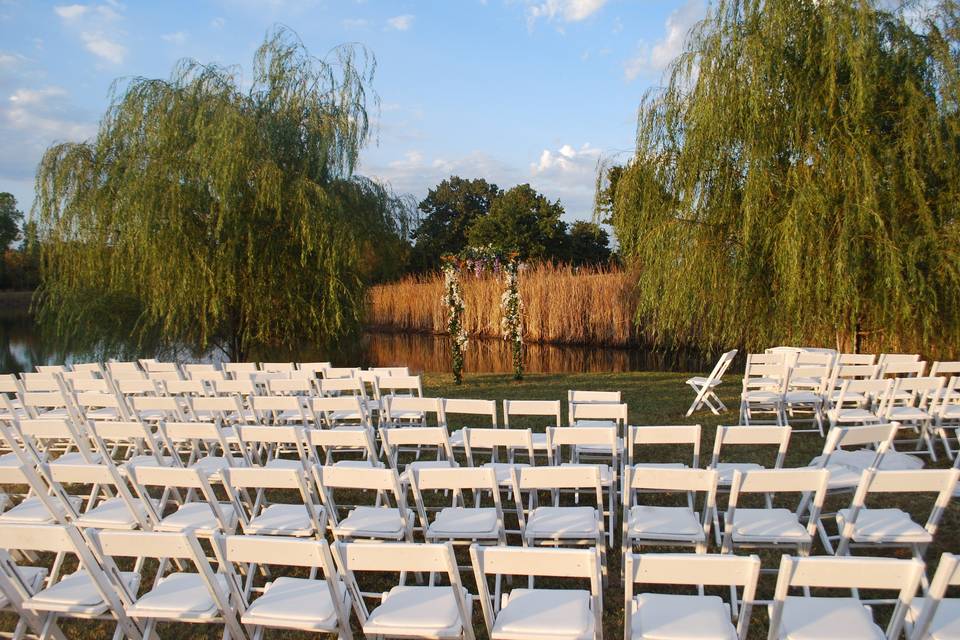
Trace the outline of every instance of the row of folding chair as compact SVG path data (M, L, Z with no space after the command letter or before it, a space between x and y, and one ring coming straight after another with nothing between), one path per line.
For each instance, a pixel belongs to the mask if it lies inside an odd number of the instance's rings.
M386 543L375 545L297 538L217 534L211 538L212 560L193 533L90 530L83 534L71 525L0 525L0 588L6 609L19 614L18 630L30 630L43 638L65 638L58 622L66 617L114 621L118 637L153 638L160 624L169 622L219 626L233 639L260 638L266 630L299 630L351 638L353 618L365 635L418 638L474 638L477 600L487 636L494 638L572 637L602 639L604 623L603 590L599 559L594 550L470 546L469 553L473 593L464 583L451 544ZM944 553L928 588L919 596L926 566L917 559L782 556L767 613L768 638L947 638L958 632L957 600L946 597L947 588L960 583L957 557ZM625 640L688 637L747 638L759 595L760 559L756 556L692 554L628 554L625 558L623 629ZM39 552L56 554L50 567L19 561ZM153 579L144 585L146 559L158 565ZM69 574L63 570L65 557L74 557L79 570ZM880 607L889 608L885 630L877 618ZM309 570L309 574L278 575L285 569ZM409 579L416 574L430 574L429 584ZM860 597L868 593L893 596L887 600ZM550 587L536 586L536 578L548 578ZM526 584L508 579L527 576Z

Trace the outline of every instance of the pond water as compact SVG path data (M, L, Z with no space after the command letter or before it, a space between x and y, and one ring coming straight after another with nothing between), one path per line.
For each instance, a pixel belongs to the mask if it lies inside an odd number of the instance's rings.
M669 371L708 371L713 363L698 354L656 351L644 349L617 349L593 347L552 345L526 345L525 369L531 373L598 372L620 372L640 370ZM299 361L331 361L338 366L380 366L405 365L415 372L449 372L450 339L446 336L412 334L366 333L359 339L350 340L334 352L308 348L292 357ZM73 354L55 349L45 342L29 316L0 317L0 373L31 372L36 364L56 364L73 361ZM468 372L512 372L512 354L508 343L501 340L471 340L468 346L465 365ZM260 360L287 360L290 356L259 355ZM155 354L142 354L147 358ZM213 354L210 359L219 359Z

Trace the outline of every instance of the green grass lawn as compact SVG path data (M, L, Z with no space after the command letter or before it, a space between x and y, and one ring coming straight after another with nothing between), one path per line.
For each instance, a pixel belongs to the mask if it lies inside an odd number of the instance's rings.
M694 394L684 383L689 374L648 372L610 374L531 374L521 381L513 381L509 374L487 374L467 375L462 386L453 385L451 375L427 374L423 377L425 394L434 396L493 399L538 399L563 401L565 415L567 390L620 390L630 410L630 423L637 425L702 424L703 430L701 449L701 467L710 459L716 426L735 424L740 382L734 375L720 389L721 399L734 410L718 417L705 410L685 419L684 414ZM604 594L604 637L619 638L623 633L623 590L618 578L620 570L619 522L616 540L609 554L610 583ZM930 575L942 551L960 552L960 509L955 502L945 515L935 541L926 554L931 563ZM785 466L805 466L823 447L823 439L816 433L796 433L792 438ZM163 638L220 638L221 627L198 625L165 625L159 630ZM69 638L107 638L113 627L104 624L63 622L61 626ZM733 451L730 459L772 464L776 452L770 449ZM895 501L895 505L909 509L921 523L927 518L933 497ZM754 610L750 638L766 638L766 613L763 606ZM652 459L689 461L689 449L683 452L658 449ZM518 419L510 422L512 426L544 430L544 421L536 419ZM759 598L771 598L775 576L762 577ZM474 606L474 621L478 637L485 637L479 603ZM289 632L267 632L267 638L303 638L316 636ZM765 568L776 568L779 554L760 553ZM848 495L829 500L827 512L848 505ZM467 426L484 426L483 421L455 422L451 421L451 429ZM363 587L388 589L393 583L381 577L378 582ZM472 593L476 593L472 574L463 574L464 584ZM457 553L461 564L469 563L464 549ZM12 629L13 619L7 615L3 629ZM944 467L950 464L942 459L936 466ZM886 614L879 608L877 617L884 618ZM824 553L818 544L813 552ZM538 585L549 586L549 582L538 581ZM887 550L884 554L905 554ZM725 501L721 496L721 508Z

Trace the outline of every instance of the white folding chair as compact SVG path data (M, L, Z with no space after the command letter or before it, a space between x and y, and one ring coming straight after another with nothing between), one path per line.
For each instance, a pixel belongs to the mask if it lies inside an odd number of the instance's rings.
M611 465L602 464L588 465L597 467L600 473L601 488L607 493L607 506L604 514L608 519L607 530L608 542L612 547L617 507L618 481L622 468L618 450L617 428L613 426L607 427L551 427L547 429L549 447L548 452L548 463L552 466L567 468L584 466L581 462L581 453L584 448L600 449L609 452ZM569 450L566 463L564 461L563 448L568 446ZM579 491L574 491L577 501L579 500Z
M115 466L108 464L74 464L68 465L41 465L40 471L51 493L58 498L68 521L83 530L90 529L151 530L159 520L156 502L146 503L132 493L126 481ZM85 496L77 492L79 487L84 487ZM37 492L42 491L44 487L37 487ZM65 485L70 485L71 492L66 489ZM76 504L82 500L82 507Z
M0 396L4 401L0 406L0 420L8 420L12 418L20 419L29 417L19 398L25 392L19 380L12 374L0 374Z
M370 367L368 370L380 376L410 376L409 368L405 366L388 366L386 367Z
M796 557L782 555L773 604L768 608L770 618L768 638L772 640L786 640L794 638L807 638L811 640L841 638L853 640L882 639L893 640L900 637L905 614L923 574L923 563L916 560L904 560L880 558L824 557ZM885 632L874 622L872 610L856 596L808 596L810 588L837 589L869 589L898 591L898 600ZM798 596L788 595L792 587L803 587L805 594Z
M867 365L872 366L878 363L876 354L846 353L840 353L837 358L837 365Z
M596 422L590 421L579 422L574 416L574 405L579 404L610 404L617 405L622 404L622 393L619 391L600 391L578 390L568 390L567 394L568 402L568 422L570 426L609 426L610 423L603 421Z
M28 415L32 419L66 420L77 421L77 410L69 396L65 391L32 391L27 390L20 396L21 402Z
M941 557L927 593L922 597L912 598L906 617L909 632L906 636L913 640L934 640L958 637L960 633L960 598L947 598L947 588L960 585L960 558L952 553L944 553Z
M513 640L553 638L602 639L603 592L598 553L592 549L556 549L505 547L492 547L476 545L469 548L488 638ZM575 588L535 588L534 577L557 579L576 579L589 581L589 589ZM528 588L513 588L507 593L501 594L502 576L528 576ZM488 576L494 576L494 589L491 595Z
M314 393L314 387L312 379L304 377L299 378L290 378L286 379L282 378L267 380L267 387L269 394L275 396L288 396L311 397Z
M869 468L896 470L919 469L923 467L923 461L910 455L890 450L898 427L894 424L883 423L862 426L836 427L829 432L821 454L810 461L808 467L825 468L831 473L828 489L831 493L851 491L859 484L862 472ZM849 450L844 447L862 447L855 450Z
M215 572L210 565L200 544L193 532L145 532L99 531L92 534L94 544L102 558L108 577L120 574L114 558L153 558L159 560L159 567L148 591L138 596L136 589L114 579L113 586L121 595L127 616L144 623L144 637L155 637L157 625L165 621L183 623L224 625L224 636L241 639L246 636L235 614L243 598L225 574ZM168 571L171 567L179 568L185 562L191 563L196 572Z
M662 426L629 426L627 430L627 442L625 460L625 465L632 466L670 468L695 468L699 466L701 438L701 425L664 425ZM652 462L651 457L659 458L652 453L654 449L662 454L664 448L669 449L670 458L676 457L677 449L682 446L690 446L692 450L692 456L690 464L677 460L672 460L668 462ZM650 451L650 455L638 456L638 447L644 452Z
M742 556L671 554L630 554L624 556L625 565L624 640L658 640L666 638L718 638L746 640L760 571L760 560L756 555ZM697 594L644 592L634 596L635 584L697 586ZM729 586L732 595L728 604L720 596L704 594L703 586ZM738 607L737 587L742 588L742 606Z
M959 469L941 469L906 471L882 471L867 469L863 473L850 507L839 511L836 517L840 536L836 555L849 555L853 548L877 549L885 546L909 550L914 557L922 560L928 547L933 541L940 522L952 498L960 473ZM935 494L936 499L924 524L918 524L907 510L891 505L892 494L905 494L911 505L917 504L917 494ZM871 494L883 494L884 507L868 508L866 503Z
M532 430L515 428L511 429L465 427L458 432L464 432L463 440L468 466L493 468L500 486L512 487L512 470L535 465L533 438ZM490 459L486 462L479 462L476 452L489 450ZM516 462L516 452L521 452L526 456L527 462ZM500 456L501 451L505 452L504 461Z
M376 376L377 387L381 396L408 397L422 397L423 393L421 377L407 374L403 375L389 375L377 373Z
M426 542L474 542L481 541L502 545L507 545L503 508L500 497L500 491L495 472L490 468L423 468L412 474L410 483ZM433 507L429 498L438 492L451 496L450 506ZM491 497L490 506L480 506L482 498L487 494ZM474 497L474 506L470 506L464 494L468 490Z
M133 396L128 398L131 415L140 420L155 423L162 421L186 422L190 416L177 398L168 396ZM186 410L190 409L188 404Z
M394 469L389 468L314 465L313 474L328 519L331 532L336 540L351 540L355 539L407 541L412 543L412 532L415 516L406 504L406 492L401 489L399 479ZM354 500L359 494L376 493L373 505L339 506L335 498L336 490L348 490ZM386 504L390 497L394 498L392 504Z
M171 379L164 380L159 383L165 395L179 398L184 406L188 406L189 398L205 396L209 395L209 390L206 384L203 380L196 380Z
M917 362L920 361L920 354L881 353L877 362L882 365Z
M739 470L743 472L770 468L778 469L783 466L793 429L787 426L718 426L716 433L712 455L708 468L718 470L718 486L723 490L731 485L734 472ZM735 445L741 451L747 449L751 455L752 461L727 462L721 461L722 450ZM753 461L760 460L759 454L765 454L767 448L776 446L776 455L772 466ZM763 451L758 447L764 447Z
M810 417L806 419L815 426L815 430L823 437L823 428L828 387L831 381L831 369L832 359L829 354L808 354L810 358L818 357L821 361L817 363L798 364L792 369L784 396L784 408L788 423L795 423L803 419L804 414Z
M533 467L521 468L514 472L514 495L519 508L521 535L528 547L540 543L554 546L569 545L584 545L597 547L601 555L603 570L606 577L606 534L603 515L604 501L599 465L580 465L565 467ZM560 493L563 489L580 491L580 495L594 494L594 506L570 505L560 505ZM539 506L539 492L548 492L551 496L551 505ZM528 512L522 508L524 495L527 495Z
M925 444L926 452L934 462L937 459L931 434L936 406L940 399L946 380L942 377L910 377L895 379L890 395L890 400L887 404L882 417L891 422L896 422L903 428L911 428L916 435L914 441L918 450ZM945 433L940 433L942 437L946 443ZM948 458L950 452L948 443L947 446Z
M843 381L833 406L827 413L831 428L838 426L883 422L893 385L893 380L885 379L869 379L865 380L849 379Z
M256 422L256 417L252 411L244 407L240 395L227 395L216 397L189 397L190 418L194 420L203 421L219 421L225 425L229 425L245 423L252 424Z
M323 507L317 503L312 484L308 485L302 469L282 468L236 468L223 470L223 485L236 513L243 533L247 535L267 535L322 538L325 532L325 516ZM246 492L254 490L253 503L248 505ZM293 502L286 501L282 502L277 501L280 497L293 498Z
M561 405L559 401L523 400L503 400L504 429L511 429L511 417L537 417L554 419L541 426L532 428L533 434L533 444L535 451L541 451L545 453L548 448L547 436L545 432L547 427L562 427Z
M239 444L245 452L243 458L250 461L250 466L271 469L292 469L306 472L316 461L306 441L303 428L296 426L264 425L237 425L234 429Z
M323 371L331 367L331 362L300 362L297 370L309 372L312 378L317 378L321 377Z
M960 425L960 376L953 375L949 380L942 391L941 398L934 411L934 427L940 437L949 458L958 459L950 444L950 438L947 434L947 428L952 427L954 431L954 441L958 436L957 430Z
M384 417L381 422L381 427L392 428L399 428L428 426L432 423L446 427L446 419L444 413L442 399L411 396L388 396L383 397Z
M87 543L75 527L68 525L54 525L0 524L0 572L11 582L17 579L10 552L31 553L43 552L56 554L48 578L40 590L32 593L24 592L19 606L29 613L30 626L39 626L38 638L69 638L57 625L58 618L89 620L103 620L115 623L117 629L114 635L138 639L146 637L138 625L125 614L123 601ZM138 587L140 576L136 572L116 571L113 579L134 591ZM64 564L71 565L70 558L77 558L75 572L63 574Z
M171 532L191 531L201 536L210 537L217 532L232 533L237 527L238 515L232 503L219 501L207 478L195 468L171 468L138 466L126 468L126 474L140 499L146 504L157 504L156 511L160 520L154 524L154 531ZM149 491L151 487L163 489L159 497L154 498Z
M265 372L287 372L294 371L296 368L295 363L291 362L261 362L260 365L259 370Z
M411 473L424 468L447 468L457 466L445 425L392 428L380 427L380 435L385 457L390 467L398 472L402 485L406 486L409 482ZM436 449L436 456L434 460L420 460L419 457L423 449ZM418 459L405 463L400 460L401 451L414 451Z
M742 385L740 408L740 424L749 425L754 418L754 413L773 415L773 423L779 426L786 423L783 403L789 378L789 369L786 362L786 356L782 353L748 354Z
M361 369L357 367L327 367L321 370L323 380L324 379L351 378L356 378Z
M249 379L248 374L258 371L257 362L228 362L222 364L222 371L230 378L235 380L244 379Z
M761 548L792 549L801 556L809 555L826 494L829 472L823 469L772 469L774 470L735 471L728 504L717 525L723 553L732 553L740 549L754 549ZM781 499L778 506L775 497L785 493L799 497L809 493L813 497L792 508L786 507L787 501ZM740 506L749 494L762 494L764 505L759 507ZM802 520L805 516L806 525Z
M316 424L320 424L328 429L338 429L343 428L372 430L372 424L370 414L363 399L360 395L345 395L337 397L314 397L310 399L310 409L313 413Z
M84 420L96 420L100 421L113 420L129 420L130 416L127 406L115 392L104 393L87 391L75 393L75 404L79 412L79 417Z
M181 466L181 460L169 454L174 450L173 445L167 442L162 430L150 427L143 421L123 421L89 422L88 429L90 436L102 461L111 461L115 464L133 466L143 465L156 466Z
M713 470L639 467L625 468L623 488L622 541L622 554L632 553L633 549L646 544L658 546L690 546L698 553L705 553L709 542L710 528L715 516L716 505L717 473ZM666 493L684 493L686 498L684 506L639 503L639 495L656 492L658 503L662 503ZM699 494L700 511L695 511Z
M695 376L686 380L686 384L691 387L696 395L694 400L685 415L688 417L705 405L710 409L713 414L718 415L727 409L714 390L722 383L722 378L737 354L737 349L723 353L708 377Z
M39 637L42 630L42 622L34 613L27 610L22 606L24 602L42 589L49 572L47 568L41 566L19 565L6 551L0 550L0 612L12 614L17 617L17 624L13 634L13 638L22 638L28 629ZM49 629L49 637L61 640L65 637L59 630Z
M252 638L261 639L267 629L296 630L305 632L334 634L344 640L351 640L350 617L351 600L349 594L338 573L327 542L323 539L313 540L268 536L218 536L214 540L214 548L220 567L243 595L237 604L241 623L253 631ZM309 569L311 577L274 576L266 572L271 567L294 567ZM256 577L258 568L269 576L269 581L260 589L255 589L253 581ZM243 585L235 565L247 578ZM320 579L315 576L317 570L323 571ZM262 592L253 600L254 590Z
M217 422L164 422L159 427L164 442L173 447L170 454L180 456L182 466L196 469L211 481L218 481L220 472L227 467L247 467L251 465L250 459L246 457L246 451L236 439L234 430L224 428Z
M464 447L465 430L466 426L483 426L484 419L489 418L489 428L496 429L498 425L496 402L492 400L470 399L442 399L443 409L450 431L450 438L451 444L455 449ZM452 416L474 416L478 417L469 424L459 424L455 427L450 424Z
M314 426L314 419L313 414L305 404L304 400L297 396L251 396L249 400L251 409L258 424L273 425L296 426L307 428Z
M334 555L344 577L363 633L371 637L400 637L474 640L472 620L472 597L462 586L452 544L400 544L396 543L366 544L336 542L333 546ZM357 572L378 574L378 587L383 573L400 573L400 583L381 595L377 606L369 610L357 580ZM404 584L406 572L424 572L446 574L449 585L411 586Z
M376 445L373 439L373 432L369 429L309 429L304 431L305 442L315 460L320 461L325 465L356 466L367 467L382 466L378 458ZM343 453L354 457L342 457ZM359 459L355 457L358 453L361 457Z

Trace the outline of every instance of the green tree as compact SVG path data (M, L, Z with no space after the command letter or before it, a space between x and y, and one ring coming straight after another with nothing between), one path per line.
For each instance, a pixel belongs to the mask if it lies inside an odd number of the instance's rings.
M585 221L576 221L569 228L569 261L576 266L588 265L599 265L607 263L611 257L608 233L598 224Z
M15 197L11 193L5 192L0 192L0 252L4 251L12 244L21 237L20 226L24 217L23 213L17 207L17 202Z
M640 106L636 156L616 183L612 222L625 257L639 268L637 320L659 342L694 342L708 347L741 344L754 349L782 342L808 342L854 348L860 335L868 335L873 349L917 349L924 353L954 352L960 343L960 153L957 5L951 0L941 0L926 20L907 22L902 11L884 11L877 0L717 0L689 37L685 52L672 64L665 88L648 94Z
M414 234L415 243L411 260L413 270L424 271L436 269L440 263L440 257L446 254L459 254L467 245L467 234L472 224L489 213L492 202L502 193L499 188L483 179L464 179L457 176L451 176L429 191L418 207L423 216Z
M491 245L503 251L517 251L521 260L566 260L568 255L568 239L565 223L561 220L564 210L559 200L552 202L532 188L528 183L516 186L505 192L493 201L488 215L477 219L469 228L468 237L471 246Z
M257 349L291 349L335 340L359 328L369 274L363 262L371 247L399 235L404 208L378 184L353 175L359 152L368 139L368 105L377 98L370 90L375 64L367 50L353 46L335 47L326 59L312 58L292 31L277 29L256 52L250 85L242 83L238 70L184 60L176 65L169 80L137 78L116 86L95 140L49 147L37 171L35 208L42 256L42 282L37 299L41 323L72 344L119 347L132 337L140 350L166 345L184 346L199 352L218 345L233 359L243 359Z

